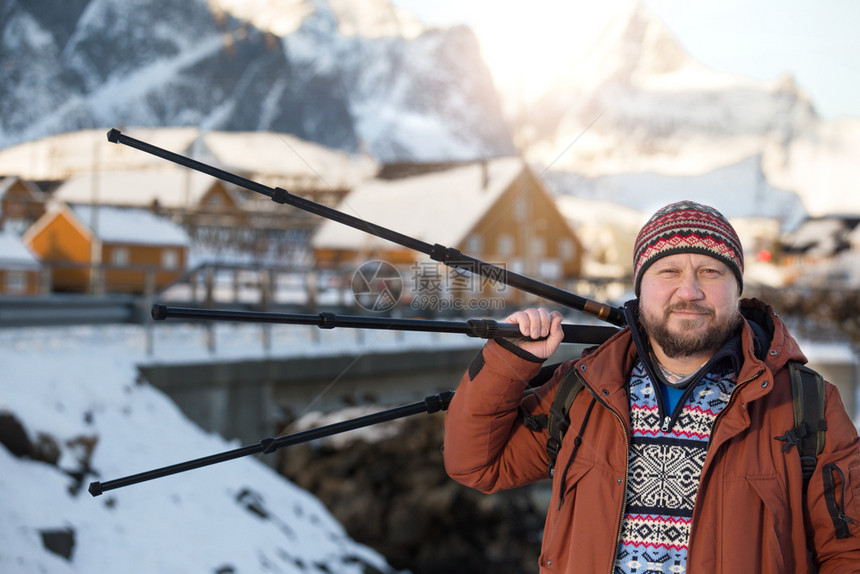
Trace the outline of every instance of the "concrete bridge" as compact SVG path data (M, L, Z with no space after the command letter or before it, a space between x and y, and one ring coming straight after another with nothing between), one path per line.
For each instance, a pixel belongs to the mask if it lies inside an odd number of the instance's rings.
M412 403L444 390L454 390L478 350L475 345L460 348L428 349L324 356L242 361L138 366L141 378L165 392L189 418L206 430L216 432L229 439L237 439L243 444L253 444L282 432L284 423L310 410L329 412L356 405L379 405L379 410Z

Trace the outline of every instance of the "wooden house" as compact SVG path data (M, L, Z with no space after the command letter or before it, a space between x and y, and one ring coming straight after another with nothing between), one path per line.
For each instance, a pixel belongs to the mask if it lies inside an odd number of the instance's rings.
M359 185L346 196L338 210L427 243L455 248L487 263L558 286L582 273L582 244L559 211L541 182L520 158L506 157L463 165L419 175L390 180L375 179ZM450 270L437 271L427 255L378 238L361 230L327 220L318 229L311 242L316 263L319 267L358 267L365 261L382 260L400 268L406 290L421 291L420 287L443 282L450 281ZM465 294L485 296L494 289L503 292L507 300L518 300L520 295L513 288L497 285L475 284L473 279L461 276L456 280L466 284ZM449 282L440 295L450 295L455 285Z
M33 183L17 177L8 177L0 180L0 217L5 221L28 221L32 223L45 212L43 192Z
M175 280L184 272L188 262L189 238L180 227L143 209L110 207L72 206L56 204L24 234L24 241L52 271L52 286L54 291L71 291L142 292L163 287Z
M35 295L41 294L41 276L42 268L36 256L24 243L18 234L7 228L5 229L0 228L0 295L6 296Z

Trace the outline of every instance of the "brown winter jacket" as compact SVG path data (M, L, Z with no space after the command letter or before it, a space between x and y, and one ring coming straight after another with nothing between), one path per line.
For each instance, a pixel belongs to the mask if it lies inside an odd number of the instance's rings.
M687 569L688 574L763 574L812 572L806 555L809 547L821 573L860 572L860 440L834 385L826 383L826 443L808 487L808 503L804 509L800 460L795 448L783 453L783 442L774 439L793 427L793 406L786 364L788 360L807 362L798 345L768 305L754 300L743 300L742 309L772 322L773 337L764 362L754 357L753 330L745 323L742 336L744 361L730 402L717 418L702 473L692 520ZM542 366L519 356L490 341L463 377L447 412L444 453L446 469L453 479L487 493L528 484L547 477L546 430L531 431L524 425L518 409L521 405L532 414L546 413L560 379L573 367L591 392L580 392L570 410L570 434L578 433L592 398L597 400L582 432L582 443L569 467L574 440L565 440L558 456L539 566L542 573L612 574L624 510L630 428L626 383L637 353L627 328L579 360L563 363L535 393L523 398L528 383ZM825 473L834 479L835 489L826 495ZM848 527L849 537L837 538L837 526ZM565 492L559 509L561 484Z

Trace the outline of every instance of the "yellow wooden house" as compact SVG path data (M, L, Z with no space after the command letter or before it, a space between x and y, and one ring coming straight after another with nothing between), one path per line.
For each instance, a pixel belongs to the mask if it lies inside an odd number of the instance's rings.
M466 254L504 269L559 286L582 273L582 245L540 180L519 157L506 157L454 166L449 169L392 180L375 179L359 185L346 196L338 210L428 243L456 248ZM449 270L437 272L426 255L378 238L366 232L330 220L320 225L311 242L316 265L321 268L355 269L367 261L380 260L388 262L401 270L406 289L429 285L427 274L433 275L453 289ZM458 274L460 285L467 284L466 292L475 297L486 296L494 289L503 291L507 300L520 300L514 289L488 285Z
M186 233L178 226L143 209L110 207L70 206L60 204L54 206L25 233L23 240L28 247L37 254L43 263L51 267L52 287L54 291L83 292L96 290L139 293L163 287L177 279L186 270L190 241Z

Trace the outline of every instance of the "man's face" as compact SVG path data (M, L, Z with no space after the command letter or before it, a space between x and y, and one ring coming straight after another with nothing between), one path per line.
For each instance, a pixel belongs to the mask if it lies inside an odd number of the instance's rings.
M738 308L739 287L733 272L725 263L709 256L697 254L677 254L661 258L651 265L642 276L639 304L641 322L653 345L657 345L667 357L678 358L699 356L706 360L722 346L733 332L740 319Z

